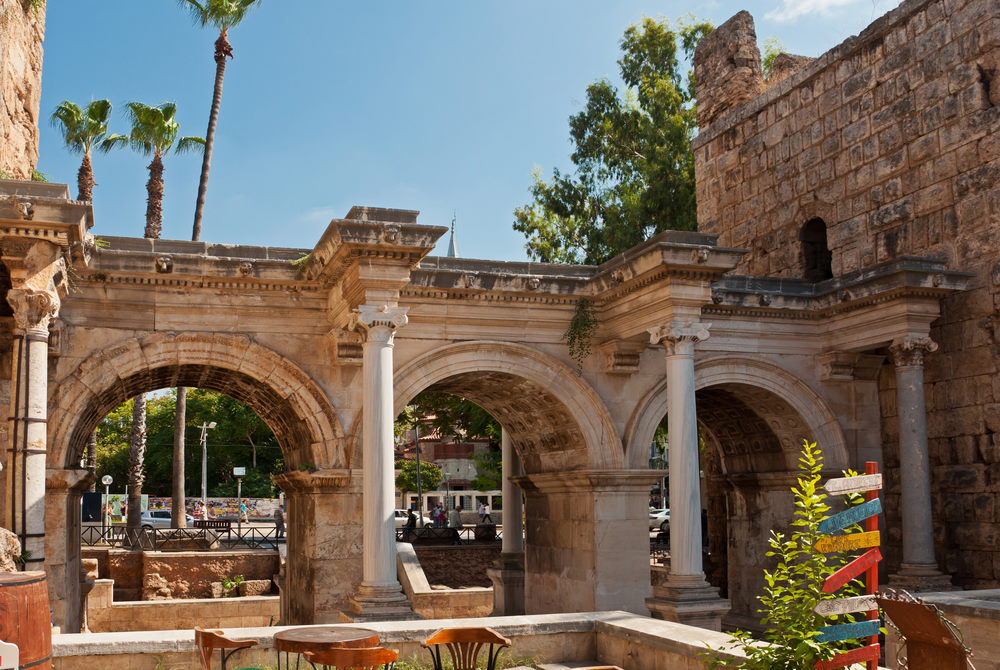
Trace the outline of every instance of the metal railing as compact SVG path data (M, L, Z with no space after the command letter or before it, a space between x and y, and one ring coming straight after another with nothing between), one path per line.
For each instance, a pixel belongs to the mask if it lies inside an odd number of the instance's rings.
M410 533L414 533L419 538L423 531L434 531L426 534L429 536L423 539L438 540L444 543L451 539L450 528L426 526L418 529L396 528L396 541L405 542L410 542ZM502 529L497 526L495 533L479 530L475 527L464 527L458 530L460 539L466 543L477 542L481 543L498 541L502 540Z
M106 527L96 526L85 526L81 533L81 544L85 546L98 546L102 545L118 548L150 550L161 550L172 545L183 544L192 545L184 549L194 551L212 551L214 545L218 548L236 549L240 548L257 549L276 549L278 544L286 542L284 535L279 537L275 526L234 525L229 531L198 528L184 528L180 529L166 528L128 528L119 525Z

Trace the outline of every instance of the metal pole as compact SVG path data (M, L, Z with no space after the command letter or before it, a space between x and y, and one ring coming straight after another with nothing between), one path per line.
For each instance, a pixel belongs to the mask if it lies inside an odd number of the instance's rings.
M201 426L200 441L202 450L201 471L201 491L202 505L203 509L207 509L207 424L203 423Z
M108 509L107 509L109 493L109 485L105 485L105 491L101 509L102 523L102 536L106 536L108 519Z
M242 539L241 531L242 519L242 506L241 483L241 478L237 476L237 487L238 509L238 536Z
M419 442L420 437L419 432L419 423L415 423L414 427L415 433L416 465L417 488L418 500L418 516L417 523L418 527L423 527L423 500L420 461L421 450Z

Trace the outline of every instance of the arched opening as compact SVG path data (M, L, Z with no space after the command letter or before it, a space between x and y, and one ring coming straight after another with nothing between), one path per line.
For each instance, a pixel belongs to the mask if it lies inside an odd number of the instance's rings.
M801 245L801 258L803 270L803 278L813 282L819 282L833 277L832 262L832 253L828 246L826 225L822 218L813 218L806 222L801 229L799 237Z
M289 476L303 485L288 497L288 562L281 611L289 612L288 603L298 606L286 620L310 622L323 595L323 605L346 607L353 574L328 587L318 581L326 555L309 544L312 533L329 532L341 523L354 523L355 512L348 510L349 520L324 519L325 528L316 528L323 496L314 496L317 492L354 498L350 476L311 477L310 472L344 473L357 458L325 393L297 365L246 337L217 334L156 334L124 341L95 352L50 385L49 439L48 465L52 474L71 480L77 477L88 439L100 420L122 403L140 393L181 386L213 390L248 405L273 432ZM64 493L67 515L46 515L47 535L66 539L53 547L50 573L54 606L63 609L68 630L79 625L80 589L80 489L73 483ZM336 557L345 565L355 557ZM296 504L296 495L309 503Z

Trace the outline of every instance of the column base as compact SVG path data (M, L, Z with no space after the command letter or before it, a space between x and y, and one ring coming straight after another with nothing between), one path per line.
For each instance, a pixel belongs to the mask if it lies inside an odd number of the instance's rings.
M888 586L895 589L903 589L912 593L961 590L952 584L951 576L941 572L936 564L915 564L901 563L899 573L890 575Z
M422 618L413 611L411 603L403 593L399 584L383 586L362 584L358 589L358 593L351 598L350 611L342 613L341 619L348 622L369 621L417 620Z
M700 576L686 576L670 575L665 583L654 588L653 596L645 600L652 617L716 631L721 631L723 616L731 609L730 601L719 597L717 588L710 585Z
M491 567L487 569L487 574L493 584L494 604L492 616L502 616L523 615L525 610L524 585L525 581L523 553L503 553Z

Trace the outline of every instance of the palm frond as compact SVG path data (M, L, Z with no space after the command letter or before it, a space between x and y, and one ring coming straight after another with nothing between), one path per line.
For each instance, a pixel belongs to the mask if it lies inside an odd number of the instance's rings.
M74 152L82 152L84 147L80 137L82 128L84 124L83 112L77 104L66 100L57 106L50 118L51 125L60 130L67 148Z
M230 29L240 24L249 12L260 4L262 0L202 0L198 3L193 0L182 0L185 2L197 5L200 9L198 20L202 26L210 24L221 31ZM192 9L192 15L196 10Z
M176 154L181 154L189 152L198 152L204 150L205 142L204 138L193 136L186 136L180 138L177 142L174 152Z
M110 134L97 145L98 150L105 153L113 149L127 145L130 141L129 136L118 134Z
M208 11L205 5L197 0L177 0L179 5L183 8L188 10L194 22L204 27L208 22Z
M112 110L112 103L106 99L91 101L86 108L86 116L92 123L105 124L109 121Z

